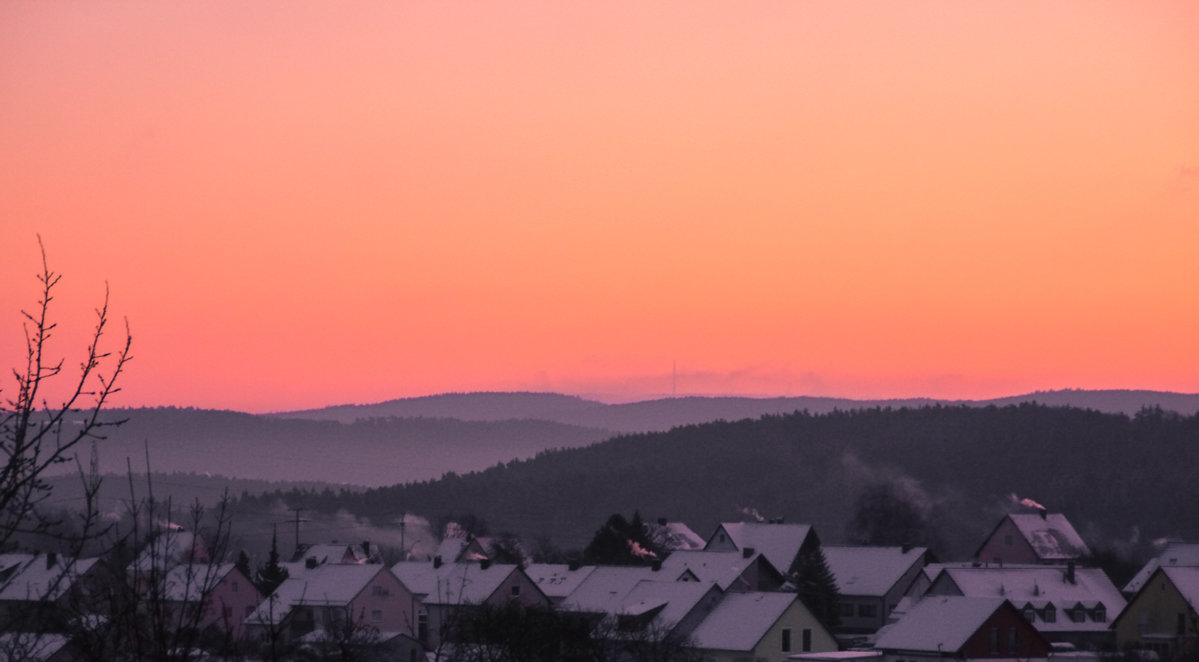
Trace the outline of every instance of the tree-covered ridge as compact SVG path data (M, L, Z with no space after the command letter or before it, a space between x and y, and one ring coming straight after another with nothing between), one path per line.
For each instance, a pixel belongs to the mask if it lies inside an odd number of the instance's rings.
M317 509L344 509L382 522L403 510L433 517L445 511L471 511L496 527L529 536L548 536L562 546L580 547L611 513L639 510L648 516L681 519L705 536L720 521L740 519L743 509L816 525L824 542L844 541L857 499L867 487L890 485L935 528L942 556L968 557L1010 505L1009 495L1031 496L1055 512L1065 512L1090 542L1106 548L1138 535L1143 539L1171 535L1199 538L1199 488L1193 470L1199 463L1199 418L1147 409L1135 416L1025 404L1005 407L944 407L857 410L816 415L804 412L675 428L667 432L620 436L591 447L548 452L467 475L448 474L443 479L341 494L292 492L282 495L290 504Z

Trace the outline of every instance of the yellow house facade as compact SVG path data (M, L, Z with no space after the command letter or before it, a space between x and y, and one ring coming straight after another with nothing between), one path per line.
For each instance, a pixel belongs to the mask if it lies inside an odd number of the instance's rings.
M1194 647L1199 639L1199 618L1195 606L1199 601L1199 568L1187 567L1163 567L1156 570L1131 600L1113 623L1117 645L1121 648L1129 647L1156 651L1164 657L1172 655L1181 648Z
M793 653L837 651L837 641L793 593L750 592L746 593L728 593L691 635L693 644L705 662L783 662Z

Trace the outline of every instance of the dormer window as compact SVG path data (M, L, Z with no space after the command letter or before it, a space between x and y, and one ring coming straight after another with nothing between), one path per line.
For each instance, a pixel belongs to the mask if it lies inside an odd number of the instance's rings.
M1048 604L1042 611L1042 620L1048 623L1056 623L1056 608L1052 604Z
M1022 611L1024 617L1030 624L1035 622L1036 618L1036 609L1030 605L1024 607Z
M1092 620L1096 622L1106 622L1106 608L1102 603L1092 609L1091 614Z

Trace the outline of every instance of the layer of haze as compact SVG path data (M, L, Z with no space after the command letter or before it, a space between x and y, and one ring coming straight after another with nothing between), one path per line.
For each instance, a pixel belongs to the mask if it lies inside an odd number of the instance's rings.
M74 362L106 280L116 314L130 318L136 349L120 404L175 404L263 411L452 391L553 390L624 400L678 393L984 397L1057 387L1199 390L1199 2L404 2L0 3L0 354L7 369L24 351L18 311L36 301L39 232L54 268L66 275L58 300L60 354Z

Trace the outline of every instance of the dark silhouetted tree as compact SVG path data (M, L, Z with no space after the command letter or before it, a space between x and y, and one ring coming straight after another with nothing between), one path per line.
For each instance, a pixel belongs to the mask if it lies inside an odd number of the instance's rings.
M840 595L834 575L828 565L822 550L818 547L811 551L803 553L799 556L795 573L792 580L795 586L799 597L806 607L830 630L840 625L840 615L839 611Z

